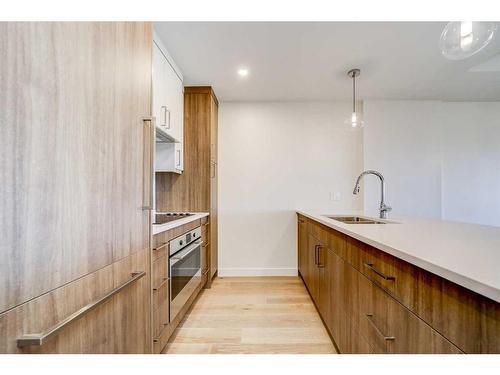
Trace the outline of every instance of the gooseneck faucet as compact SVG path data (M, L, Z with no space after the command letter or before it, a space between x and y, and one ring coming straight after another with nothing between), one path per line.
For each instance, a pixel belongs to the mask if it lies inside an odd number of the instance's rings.
M393 209L385 203L385 182L384 178L380 172L373 170L366 170L359 175L356 181L355 188L354 186L353 195L359 193L360 188L359 184L361 179L364 175L371 174L375 175L379 177L381 181L381 199L379 211L380 213L379 217L386 220L388 216L388 212Z

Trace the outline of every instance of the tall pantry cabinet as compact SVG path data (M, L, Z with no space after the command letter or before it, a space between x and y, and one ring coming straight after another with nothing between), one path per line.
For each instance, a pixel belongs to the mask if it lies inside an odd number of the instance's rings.
M206 226L208 240L204 247L207 256L209 275L202 275L208 279L208 287L216 274L218 261L217 250L218 213L217 208L218 162L217 156L218 116L218 101L212 88L208 86L184 87L184 170L182 175L171 173L156 173L156 211L161 212L209 212L209 221Z
M153 125L150 119L151 103L152 23L77 23L0 23L0 50L3 54L0 69L0 177L0 286L0 353L151 353L150 320L150 268L149 261L151 188Z

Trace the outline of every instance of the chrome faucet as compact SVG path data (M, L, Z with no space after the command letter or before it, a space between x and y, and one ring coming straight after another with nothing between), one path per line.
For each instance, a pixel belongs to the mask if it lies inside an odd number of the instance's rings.
M381 181L381 199L379 211L380 213L379 217L386 220L388 216L388 212L392 210L392 208L385 204L385 182L384 178L380 172L373 170L366 170L359 175L356 182L353 192L355 195L359 192L360 188L359 184L362 177L367 174L371 174L375 175L379 177Z

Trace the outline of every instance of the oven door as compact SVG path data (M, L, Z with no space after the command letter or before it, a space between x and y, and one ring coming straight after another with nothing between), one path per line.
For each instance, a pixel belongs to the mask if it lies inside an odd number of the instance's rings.
M198 240L171 256L169 260L170 272L170 321L173 321L179 312L196 289L201 283L201 249L202 241Z

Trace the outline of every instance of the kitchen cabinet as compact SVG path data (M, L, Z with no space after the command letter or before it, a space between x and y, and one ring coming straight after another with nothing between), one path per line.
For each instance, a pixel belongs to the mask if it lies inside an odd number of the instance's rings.
M169 271L169 242L173 239L181 235L191 231L203 225L207 220L207 218L202 218L157 234L153 236L151 255L152 263L152 277L151 284L152 306L152 331L153 353L160 354L167 344L170 337L186 313L199 292L200 288L196 289L172 322L170 319L170 285L171 281ZM202 271L203 277L203 266L206 261L204 254L205 248L202 247L201 257ZM202 228L202 238L205 242L205 235Z
M123 259L26 302L0 315L0 353L38 353L42 354L63 353L67 354L108 353L151 353L150 334L149 284L149 250L145 249ZM18 346L17 339L30 334L39 334L47 332L84 307L95 304L107 294L126 285L110 298L60 330L57 334L47 339L40 345ZM147 272L147 275L137 278L132 277L135 272ZM127 285L130 280L136 280Z
M156 120L157 139L155 157L155 172L167 172L182 173L184 166L184 152L183 148L184 130L184 90L183 86L182 75L160 40L155 33L153 44L153 67L152 90L152 112Z
M143 353L151 351L149 295L150 270L144 253L150 245L150 211L141 209L151 203L149 178L151 169L152 125L148 118L151 113L151 74L152 24L147 22L77 23L34 23L0 23L0 44L2 52L0 103L7 103L0 112L0 168L3 172L0 187L2 234L0 272L0 352L87 353L93 352L104 353L116 352ZM135 272L145 272L143 276L39 346L17 348L16 338L23 335L41 333L130 280Z
M303 216L298 215L298 255L299 271L324 322L339 350L343 353L500 353L500 304L416 267L388 254ZM305 245L307 237L307 252Z
M300 274L304 280L308 279L309 275L308 268L309 268L308 245L308 238L307 223L306 219L302 218L298 218L297 229L298 227L298 270Z
M159 173L156 177L156 211L161 212L206 212L210 213L206 229L209 245L208 262L210 270L206 286L210 287L212 278L217 274L218 260L218 162L217 158L218 140L218 101L211 87L201 86L185 87L184 98L184 150L185 156L183 172L181 176L170 173Z
M319 259L320 244L318 240L309 233L308 240L308 267L306 284L313 300L318 304L319 302L319 288L320 266Z

